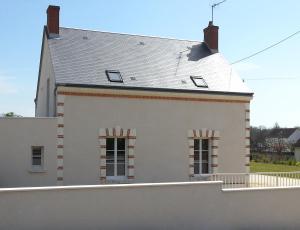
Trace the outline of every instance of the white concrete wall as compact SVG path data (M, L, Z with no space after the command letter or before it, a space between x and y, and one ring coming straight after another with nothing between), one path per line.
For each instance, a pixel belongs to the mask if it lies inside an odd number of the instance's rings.
M207 183L193 183L147 184L94 186L78 187L27 188L23 189L0 189L0 229L31 229L29 230L42 229L48 230L73 229L165 229L223 229L298 229L300 225L299 211L300 203L299 196L300 188L272 189L256 189L225 192L221 190L221 184L217 182Z
M296 161L300 161L300 147L295 147L294 153L295 159Z
M40 79L37 97L36 113L36 117L51 117L55 116L55 107L56 109L55 102L56 102L55 97L55 80L53 66L52 64L50 52L48 44L47 36L45 34L43 44L44 44L43 48L42 57L40 65L41 65ZM50 85L50 90L49 105L47 105L47 79L49 79ZM47 106L49 106L49 114L47 114Z
M57 121L56 118L0 118L0 187L11 187L56 185L56 125ZM31 146L44 146L44 152L45 172L41 172L39 173L31 171Z
M100 128L111 128L118 126L125 128L135 128L137 135L135 154L135 182L154 182L189 181L188 129L199 129L206 128L220 131L218 167L218 172L246 172L245 161L245 104L237 103L161 100L153 100L118 98L108 98L84 96L65 96L64 109L64 185L85 184L99 184L99 167L98 132Z

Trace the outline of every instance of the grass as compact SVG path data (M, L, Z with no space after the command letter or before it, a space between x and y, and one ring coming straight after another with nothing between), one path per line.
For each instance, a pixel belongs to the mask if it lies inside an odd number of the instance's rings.
M253 172L285 172L300 171L300 166L293 166L280 164L264 163L251 162L250 165L250 171Z

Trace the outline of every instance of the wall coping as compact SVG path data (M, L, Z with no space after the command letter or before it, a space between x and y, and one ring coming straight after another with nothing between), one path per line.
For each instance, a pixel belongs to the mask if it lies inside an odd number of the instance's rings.
M53 119L53 120L58 118L56 117L0 117L0 120L4 120L17 119L21 120L24 119Z
M146 183L124 184L116 184L94 185L87 185L65 186L58 186L36 187L24 187L4 188L0 188L0 193L11 192L22 192L39 191L60 190L71 190L92 189L99 189L120 188L132 188L153 187L161 187L182 186L186 186L207 185L220 185L220 188L223 182L221 181L203 181L199 182L177 182L155 183Z
M56 186L34 187L20 187L4 188L0 188L0 193L13 192L20 192L41 191L48 191L55 190L53 191L66 190L76 190L91 189L95 189L126 188L132 188L155 187L160 187L185 186L208 185L220 185L221 188L223 181L194 181L192 182L173 182L151 183L145 183L123 184L115 184L93 185L83 185L61 186ZM287 190L291 190L300 189L300 186L291 186L289 187L266 187L244 188L240 188L220 189L224 192L241 192L262 191L270 191Z
M239 192L256 191L263 191L286 190L300 189L300 186L288 186L284 187L261 187L245 188L234 188L222 189L223 192Z

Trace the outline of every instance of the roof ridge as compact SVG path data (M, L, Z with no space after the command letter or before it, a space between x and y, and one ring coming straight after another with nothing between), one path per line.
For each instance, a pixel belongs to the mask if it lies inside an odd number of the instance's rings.
M171 40L184 41L193 42L204 43L204 41L191 40L185 39L181 39L166 37L155 36L145 35L135 34L123 33L117 32L103 31L87 29L75 28L65 27L61 27L59 28L68 29L77 30L86 31L95 32L104 33L117 34L121 35L136 36L142 37L155 38Z

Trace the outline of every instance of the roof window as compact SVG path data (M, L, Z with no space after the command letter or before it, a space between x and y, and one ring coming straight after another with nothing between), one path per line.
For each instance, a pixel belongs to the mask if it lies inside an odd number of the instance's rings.
M191 79L195 85L195 86L199 87L208 88L208 86L204 79L202 77L196 76L190 76Z
M111 70L106 70L106 74L109 81L112 82L118 82L122 83L123 81L121 74L119 71Z

